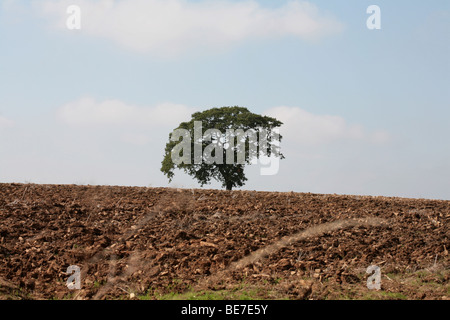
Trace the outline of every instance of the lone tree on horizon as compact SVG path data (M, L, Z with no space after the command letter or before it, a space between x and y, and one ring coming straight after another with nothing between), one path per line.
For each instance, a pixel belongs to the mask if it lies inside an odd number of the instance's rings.
M242 187L247 179L244 173L244 165L253 163L262 156L284 159L284 155L279 152L279 143L282 137L274 129L283 125L277 119L252 113L245 107L234 106L230 107L214 108L192 114L190 121L181 123L169 136L169 141L166 145L164 158L162 164L161 171L172 181L175 168L183 170L198 181L202 186L209 183L214 179L222 183L223 187L230 191L234 187Z

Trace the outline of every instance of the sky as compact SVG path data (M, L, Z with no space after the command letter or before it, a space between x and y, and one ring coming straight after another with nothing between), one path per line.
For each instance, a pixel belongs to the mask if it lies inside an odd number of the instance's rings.
M177 171L171 184L160 170L165 145L171 131L194 112L222 106L243 106L255 113L273 116L283 122L281 149L286 158L280 161L278 173L271 175L261 175L258 165L246 167L248 182L240 189L249 190L407 197L450 200L450 28L450 2L446 0L419 1L353 0L338 1L174 0L28 0L1 0L0 5L0 182L200 188L199 184L181 171ZM366 11L371 4L380 7L380 29L369 29L366 22L374 14ZM71 4L80 8L80 29L72 29L73 11L66 11ZM221 184L215 182L203 188L221 188Z

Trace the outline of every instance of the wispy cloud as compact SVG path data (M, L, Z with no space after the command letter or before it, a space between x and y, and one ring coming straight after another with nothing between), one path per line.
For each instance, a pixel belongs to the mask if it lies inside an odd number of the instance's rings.
M290 140L303 145L307 145L311 146L332 143L338 141L364 141L374 143L386 143L390 138L388 133L384 131L367 132L362 125L353 125L348 123L343 117L334 115L320 115L311 113L298 107L293 107L279 106L266 111L267 115L275 117L284 123L281 129L281 133Z
M177 55L193 49L202 50L220 50L253 39L273 38L285 36L292 36L305 40L314 40L343 31L343 25L335 18L322 13L315 5L304 1L294 0L276 8L267 8L252 0L248 0L236 2L228 0L216 1L156 0L107 0L97 1L77 0L43 1L34 1L35 6L56 28L65 28L67 5L78 4L82 11L82 34L109 39L122 46L137 52L161 55Z
M180 104L165 103L150 107L144 107L131 105L119 100L111 100L97 101L89 96L76 101L70 102L61 107L57 111L57 115L60 120L65 123L74 126L108 126L108 125L133 127L141 125L144 126L157 126L155 127L167 126L176 127L181 121L186 121L194 111L194 109Z
M110 127L135 129L142 128L149 130L164 127L169 131L184 121L188 121L197 109L181 104L165 103L154 106L137 106L115 99L98 101L91 97L85 97L61 106L57 111L57 116L60 121L73 127ZM349 124L342 116L314 114L298 107L277 106L270 109L263 113L281 120L283 124L281 129L282 135L290 141L307 146L314 146L332 143L339 141L362 141L372 143L381 144L390 140L390 134L382 130L369 132L360 124ZM145 136L133 134L125 137L121 140L142 144L146 142ZM6 119L4 123L10 123ZM0 117L0 126L2 122Z

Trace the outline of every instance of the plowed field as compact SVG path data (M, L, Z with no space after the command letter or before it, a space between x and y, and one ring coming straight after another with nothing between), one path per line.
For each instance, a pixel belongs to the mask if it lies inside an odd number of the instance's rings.
M357 196L241 191L100 186L0 184L0 298L5 299L286 299L449 299L450 201ZM368 276L366 269L372 265L379 266L381 271L381 290L368 290L366 283ZM77 265L81 271L81 290L70 290L67 286L67 267Z

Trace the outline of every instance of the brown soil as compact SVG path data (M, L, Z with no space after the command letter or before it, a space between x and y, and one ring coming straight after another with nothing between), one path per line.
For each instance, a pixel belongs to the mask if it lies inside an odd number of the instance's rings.
M227 292L251 292L250 298L277 299L281 298L298 299L449 299L449 237L450 201L377 197L241 191L96 186L0 184L0 299L92 299L145 298L154 299L181 296L190 292L202 295ZM380 266L382 275L381 291L370 291L366 285L366 269L371 265ZM81 267L81 290L69 290L65 284L69 276L66 271L71 264Z

